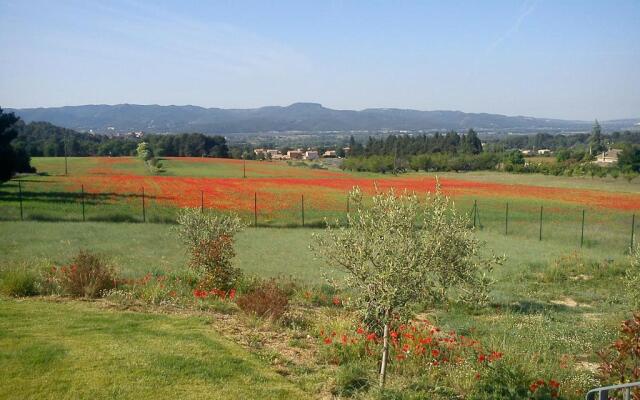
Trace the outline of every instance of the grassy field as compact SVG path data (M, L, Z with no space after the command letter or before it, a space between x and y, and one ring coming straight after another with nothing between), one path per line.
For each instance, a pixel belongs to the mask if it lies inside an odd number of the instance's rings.
M4 183L0 187L0 219L7 220L140 222L173 222L179 206L203 207L223 212L233 211L241 215L248 224L256 222L261 226L295 227L304 225L320 227L324 218L343 219L347 211L347 191L357 184L370 194L376 185L385 190L389 188L414 190L421 195L434 187L434 174L411 173L398 176L366 174L288 166L285 162L246 162L247 179L241 178L244 165L243 161L193 158L164 160L167 172L159 176L152 176L140 160L126 158L69 158L69 176L64 176L64 162L62 158L34 158L34 164L42 174ZM471 216L477 202L477 223L483 230L526 239L537 239L540 234L540 214L542 206L542 235L544 240L564 243L568 246L580 245L582 233L582 212L585 212L583 247L603 246L614 254L624 251L630 244L633 214L640 210L640 182L608 178L556 177L532 174L521 175L493 172L471 172L462 174L446 173L439 175L445 192L453 197L459 209Z
M103 310L90 303L64 303L0 299L0 369L3 383L0 387L0 399L148 399L169 398L192 399L212 398L219 399L264 398L275 399L301 399L304 395L299 389L271 370L268 365L233 342L220 337L207 317L166 315Z
M124 276L140 276L148 272L173 273L184 268L186 261L184 250L173 230L173 225L161 224L46 222L33 221L17 222L0 222L0 265L27 263L50 265L65 265L80 249L89 249L108 256ZM246 272L266 276L288 275L312 283L322 283L322 272L329 272L333 269L315 257L309 249L313 232L320 233L322 229L272 228L248 228L238 236L236 247L236 264ZM486 247L497 254L508 256L504 267L495 272L508 277L530 264L546 264L561 256L577 252L587 259L599 261L626 259L626 253L620 249L608 249L602 246L585 247L581 251L575 243L563 243L559 241L542 241L509 236L484 230L478 232L478 237L486 243Z
M339 277L331 266L316 258L308 248L324 217L340 218L346 214L346 190L357 184L370 194L374 187L416 190L421 193L434 188L433 174L411 173L396 177L289 166L285 163L247 162L247 179L242 179L243 162L232 160L192 159L164 159L167 172L162 176L151 176L140 160L99 158L69 159L70 175L65 177L63 159L37 158L34 163L43 174L21 177L23 222L21 222L17 180L0 184L0 270L17 267L40 271L67 264L81 248L107 256L122 277L139 278L148 273L180 276L185 270L186 256L172 225L178 206L200 206L221 212L236 211L250 224L253 220L254 193L258 193L258 228L249 227L237 236L235 264L248 274L263 277L291 276L311 288L323 284L325 275ZM595 352L614 340L619 321L629 317L632 302L623 287L632 227L632 215L640 209L640 182L595 178L557 177L482 172L441 174L445 192L453 197L459 209L471 216L476 201L476 235L486 243L486 251L506 256L506 263L494 269L490 308L481 311L458 308L420 310L444 329L477 338L490 347L503 351L508 362L521 367L527 376L559 379L569 392L562 393L571 399L581 398L586 389L597 386ZM335 366L316 359L318 370L291 370L282 376L248 343L239 343L238 333L218 335L229 324L202 313L178 313L168 310L157 313L123 311L100 303L35 298L17 300L0 297L0 368L10 380L0 390L1 398L33 397L46 392L52 398L189 398L215 394L213 398L244 398L323 397L312 382L334 383L323 374ZM322 315L303 330L278 327L265 335L287 343L299 343L299 337L316 337L321 329L347 323L335 310L311 309L304 313ZM402 376L391 376L390 387L403 388ZM301 228L301 195L305 194L305 229ZM145 187L145 213L143 222L141 187ZM82 184L85 190L84 209L86 222L82 222ZM582 211L585 215L584 239L581 247ZM507 202L509 206L508 233L505 224ZM540 241L540 206L543 210ZM291 351L294 345L276 350Z
M206 390L218 391L218 374L234 375L231 379L247 379L243 385L229 385L230 398L245 398L244 387L262 386L264 398L296 397L299 389L309 391L308 387L280 380L269 369L221 338L215 339L216 321L210 328L200 316L164 316L98 309L91 303L53 303L41 300L16 300L1 299L0 344L3 349L0 366L12 374L6 394L13 388L30 384L34 394L51 386L52 397L130 397L134 394L122 382L136 382L153 387L158 376L171 377L172 384L159 385L157 392L142 390L141 398L156 393L161 397L172 396L195 384L194 396ZM507 262L494 271L495 284L491 295L492 305L488 310L471 312L465 309L427 310L429 317L445 329L471 336L505 353L505 359L523 366L531 376L554 377L576 391L568 398L580 398L581 390L598 385L593 373L597 360L595 353L613 340L619 322L629 316L629 301L620 286L627 256L616 252L615 258L603 247L586 248L572 255L573 248L560 243L528 240L482 231L477 233L495 253L507 255ZM6 222L0 222L0 269L21 264L38 269L53 265L64 265L81 247L107 255L123 276L139 277L148 272L159 274L178 274L184 270L185 256L168 224L37 222ZM248 228L238 238L236 263L247 273L263 276L291 275L309 284L321 284L323 272L332 273L331 268L313 257L307 246L315 229ZM228 364L240 358L253 367L247 377ZM224 356L209 357L210 352L218 352L217 346L222 346L231 354L228 361L215 361ZM75 375L68 371L84 368L89 361L97 358L99 363L88 372ZM112 371L126 370L125 365L132 365L134 373L126 376ZM402 377L392 378L390 385L400 384ZM216 372L217 365L223 366L224 372ZM261 378L270 384L257 384ZM304 379L321 380L313 375ZM148 360L165 360L157 364Z

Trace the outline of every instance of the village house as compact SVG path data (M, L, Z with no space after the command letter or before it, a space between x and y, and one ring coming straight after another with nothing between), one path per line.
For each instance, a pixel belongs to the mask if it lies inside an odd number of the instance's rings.
M540 155L549 155L551 154L551 150L549 149L539 149L538 151L537 149L537 154Z
M304 155L304 159L307 160L315 160L319 158L318 152L316 151L306 151Z
M324 158L333 158L337 157L337 152L334 150L328 150L324 152L322 156Z
M621 150L617 149L609 149L609 150L598 155L594 163L604 166L607 166L618 163L618 158Z
M287 152L287 158L292 159L302 159L303 157L303 152L300 150L292 150Z
M521 153L525 156L529 156L533 155L533 152L534 151L526 149L528 150L520 150Z

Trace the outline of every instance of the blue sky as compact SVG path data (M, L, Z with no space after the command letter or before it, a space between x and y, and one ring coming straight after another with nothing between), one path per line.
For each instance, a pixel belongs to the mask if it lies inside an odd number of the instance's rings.
M640 0L622 1L363 1L148 1L52 1L0 0L0 107L23 107L126 103L149 104L191 104L209 107L240 108L288 104L300 101L318 102L328 107L343 109L392 107L428 110L442 109L587 120L640 117Z

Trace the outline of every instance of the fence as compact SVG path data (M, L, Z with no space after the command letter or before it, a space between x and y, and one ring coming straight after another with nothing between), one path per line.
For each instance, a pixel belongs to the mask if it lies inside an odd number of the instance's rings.
M177 193L172 196L160 196L150 193L141 186L138 192L128 193L87 193L83 184L77 191L71 192L63 188L52 186L48 188L38 181L12 181L0 186L0 220L85 221L174 223L179 204L219 211L234 210L251 226L294 227L323 227L325 219L345 221L351 207L346 193L328 201L312 193L290 193L277 194L257 191L239 194L234 204L220 204L203 190L196 194ZM576 248L605 246L625 251L635 243L636 214L553 203L548 204L536 204L530 200L513 200L506 202L495 199L456 198L456 206L460 211L468 213L470 224L476 229L492 235L533 239L575 246Z

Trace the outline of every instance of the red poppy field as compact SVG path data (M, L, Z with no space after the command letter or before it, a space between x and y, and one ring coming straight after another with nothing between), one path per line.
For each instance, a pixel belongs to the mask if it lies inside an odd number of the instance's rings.
M266 226L321 226L325 218L343 218L348 208L347 193L356 185L368 196L379 190L406 190L422 196L436 189L436 175L423 173L410 173L397 176L389 175L344 172L338 169L315 169L278 162L201 158L170 158L162 160L166 172L153 176L140 160L131 157L109 158L69 158L66 177L63 158L34 158L34 163L41 175L22 177L19 188L16 180L6 183L0 191L0 206L6 219L125 221L165 222L173 220L178 207L198 207L240 214L248 223ZM438 179L444 192L451 196L460 210L469 214L481 228L517 235L595 244L601 243L610 236L617 248L628 242L633 214L640 210L640 192L638 183L600 179L515 175L495 172L482 174L442 174ZM586 217L583 238L577 237L584 209ZM540 212L544 225L540 235ZM22 211L19 204L21 190Z

